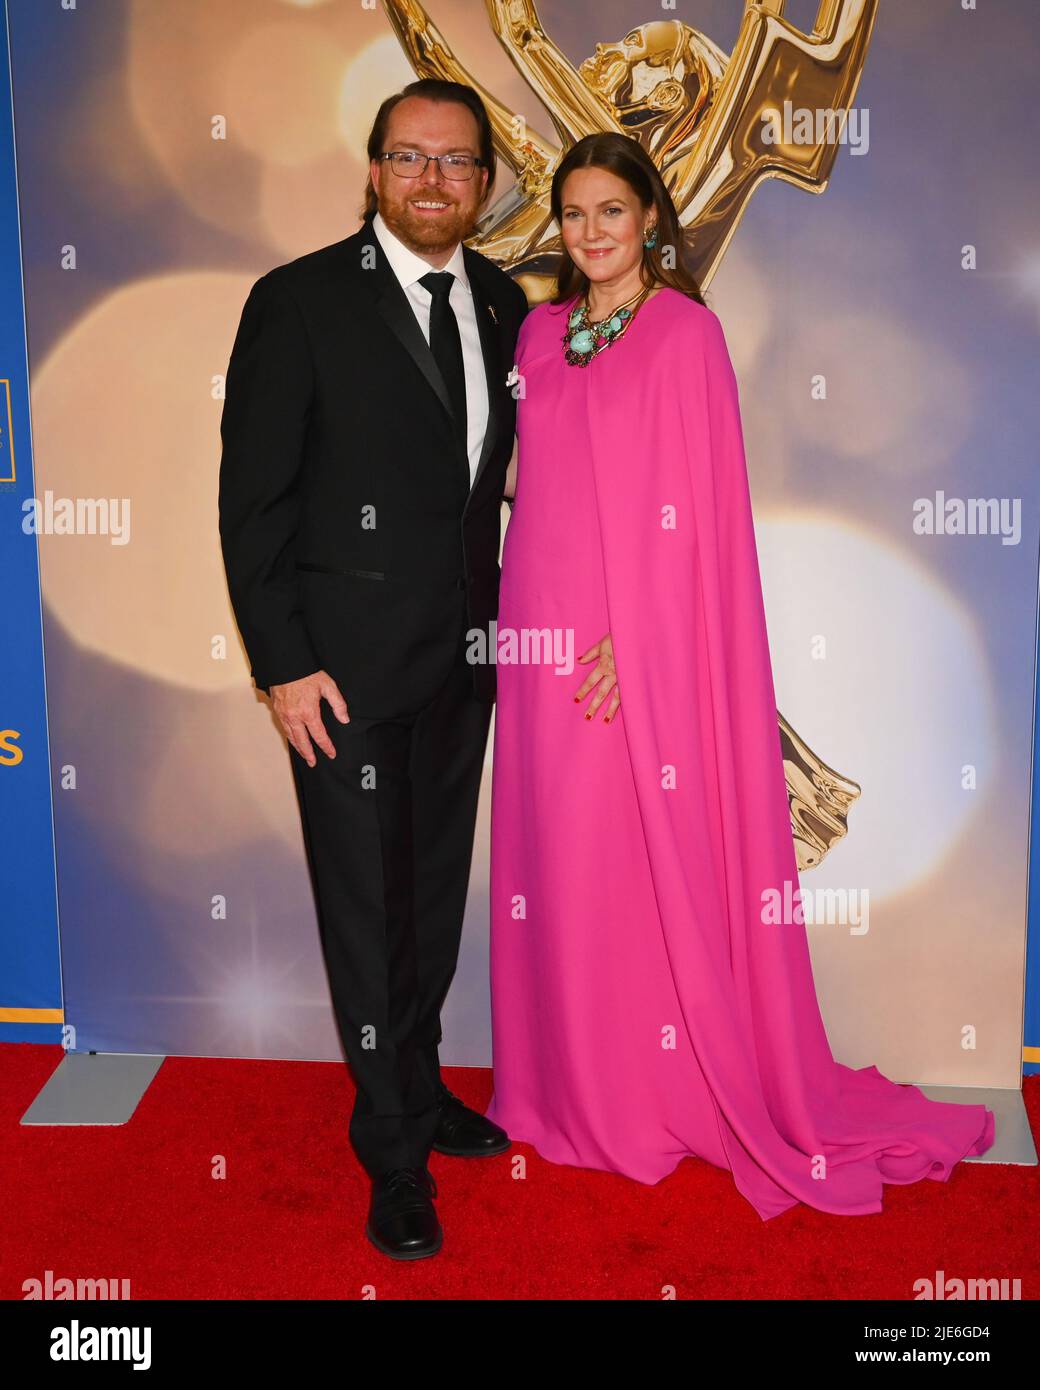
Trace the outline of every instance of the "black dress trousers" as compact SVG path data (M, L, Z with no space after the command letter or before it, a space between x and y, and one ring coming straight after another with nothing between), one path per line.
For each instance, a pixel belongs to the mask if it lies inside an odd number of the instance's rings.
M474 695L472 671L465 657L466 612L460 593L459 640L454 663L435 697L416 712L387 719L357 717L342 725L323 702L322 717L338 756L332 760L317 747L314 769L289 745L337 1027L357 1087L349 1134L358 1157L370 1176L398 1166L425 1166L436 1128L441 1009L456 967L470 867L478 799L492 705Z

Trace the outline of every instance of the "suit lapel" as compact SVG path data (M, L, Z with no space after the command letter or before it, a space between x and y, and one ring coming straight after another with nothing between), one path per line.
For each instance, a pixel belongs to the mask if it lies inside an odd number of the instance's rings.
M371 224L366 224L357 234L356 260L361 284L370 286L375 308L424 376L444 408L453 429L452 405L441 372L407 297L382 250ZM371 258L370 268L364 268L360 258L366 255Z
M369 290L375 308L413 360L444 409L453 439L457 440L454 418L445 382L408 299L382 250L371 224L366 224L343 244L357 273L354 280ZM481 453L471 489L469 485L469 465L465 451L459 447L469 494L474 492L493 450L501 415L502 365L499 328L489 311L491 300L481 279L476 254L464 246L464 254L481 345L488 394L488 417Z

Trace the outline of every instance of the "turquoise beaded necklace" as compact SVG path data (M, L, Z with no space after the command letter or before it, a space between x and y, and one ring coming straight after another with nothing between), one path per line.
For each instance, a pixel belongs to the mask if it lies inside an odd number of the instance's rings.
M639 306L651 291L647 288L643 288L629 300L616 308L603 319L592 323L589 318L589 306L587 297L569 314L567 330L562 339L566 360L569 365L586 366L602 351L621 336L632 320Z

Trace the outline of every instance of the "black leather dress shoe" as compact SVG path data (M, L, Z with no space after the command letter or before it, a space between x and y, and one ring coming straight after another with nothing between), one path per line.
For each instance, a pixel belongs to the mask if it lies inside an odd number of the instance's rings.
M432 1200L437 1194L435 1180L426 1168L395 1168L373 1178L371 1199L366 1231L368 1238L383 1253L397 1260L414 1260L435 1254L442 1246L443 1233Z
M432 1146L434 1150L445 1155L466 1157L487 1156L502 1153L510 1147L511 1142L506 1132L483 1115L469 1108L442 1085L440 1094L438 1123Z

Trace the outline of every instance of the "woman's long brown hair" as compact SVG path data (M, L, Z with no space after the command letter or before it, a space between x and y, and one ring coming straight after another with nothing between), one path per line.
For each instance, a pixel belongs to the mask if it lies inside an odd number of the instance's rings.
M650 289L659 284L668 285L703 305L705 301L696 280L683 262L684 236L673 201L654 163L635 139L616 133L608 132L585 136L570 149L554 173L551 191L551 209L561 232L561 263L557 278L557 291L550 303L560 304L588 292L589 279L573 261L562 242L562 192L565 180L575 169L600 168L612 173L626 182L638 199L644 212L652 207L656 210L657 244L651 249L644 248L640 272L643 283ZM663 254L667 247L674 250L675 266L665 265Z

